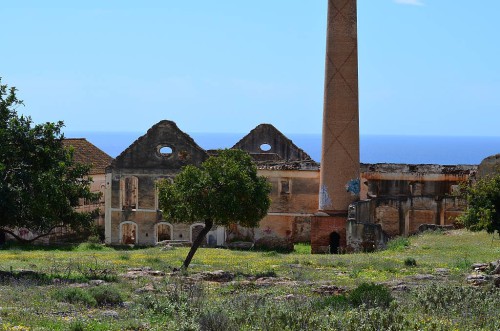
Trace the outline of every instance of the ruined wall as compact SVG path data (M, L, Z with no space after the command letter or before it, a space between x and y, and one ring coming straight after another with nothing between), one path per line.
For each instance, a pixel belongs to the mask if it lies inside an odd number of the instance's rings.
M358 220L362 222L372 222L381 225L384 232L389 236L414 234L418 231L418 227L423 224L452 225L456 219L466 207L465 201L458 197L458 185L462 182L468 182L470 177L475 175L477 166L460 165L456 166L428 165L387 164L363 164L362 169L362 194L369 200L360 204L363 209L363 213L358 213Z
M266 177L273 187L270 196L272 202L268 213L275 213L312 214L316 212L318 204L319 174L318 170L281 170L259 169L258 175Z
M124 244L154 245L157 241L158 224L162 221L161 214L158 210L158 201L156 183L162 179L171 180L187 164L199 165L209 156L188 135L183 132L171 121L161 121L155 125L143 136L138 139L129 147L118 156L106 170L106 222L106 242L113 244ZM191 240L191 225L171 224L173 240Z
M260 124L231 148L236 149L240 149L252 154L275 154L281 159L286 161L307 160L311 159L309 155L301 149L299 148L289 139L273 126L269 124Z
M360 223L353 220L348 220L346 229L347 237L347 250L354 252L372 252L376 250L385 248L388 238L382 229L381 224L367 223Z

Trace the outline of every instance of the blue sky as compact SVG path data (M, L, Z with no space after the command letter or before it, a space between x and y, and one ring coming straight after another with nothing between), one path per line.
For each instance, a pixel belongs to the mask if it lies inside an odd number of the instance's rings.
M1 2L0 10L2 29L2 48L0 54L0 74L3 82L17 87L26 105L20 112L31 116L36 122L64 120L67 131L144 131L161 119L174 120L182 130L189 132L228 132L245 133L260 123L272 123L285 133L321 133L327 0L181 0L147 0L141 1L111 0L61 1L17 0ZM499 0L358 0L359 67L360 89L360 130L362 134L499 136L500 86Z

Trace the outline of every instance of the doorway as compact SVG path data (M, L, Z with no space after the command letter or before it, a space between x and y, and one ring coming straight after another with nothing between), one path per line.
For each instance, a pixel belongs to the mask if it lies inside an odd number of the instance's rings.
M126 222L121 224L121 243L124 244L136 244L137 242L137 226L135 223L131 222Z
M336 232L332 232L330 235L330 253L333 254L339 254L340 240L340 235Z

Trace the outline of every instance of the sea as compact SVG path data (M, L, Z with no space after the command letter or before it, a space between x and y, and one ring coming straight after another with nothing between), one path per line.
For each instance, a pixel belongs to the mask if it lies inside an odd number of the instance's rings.
M395 163L455 165L459 164L476 165L489 156L500 153L500 137L433 136L407 136L385 135L360 135L360 158L362 163ZM85 138L111 156L116 157L136 140L146 133L136 132L110 132L70 131L65 133L66 138ZM188 133L200 147L207 149L230 148L246 135L245 133ZM287 134L286 136L318 162L321 162L321 134Z

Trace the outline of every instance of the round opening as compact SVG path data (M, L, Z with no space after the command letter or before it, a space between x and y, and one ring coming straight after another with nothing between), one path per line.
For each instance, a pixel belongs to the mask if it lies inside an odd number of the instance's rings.
M160 155L164 156L168 156L172 155L173 151L171 147L167 146L161 146L159 149L159 151Z
M261 150L265 152L267 152L271 150L271 146L269 144L265 143L266 144L262 144L260 147Z

